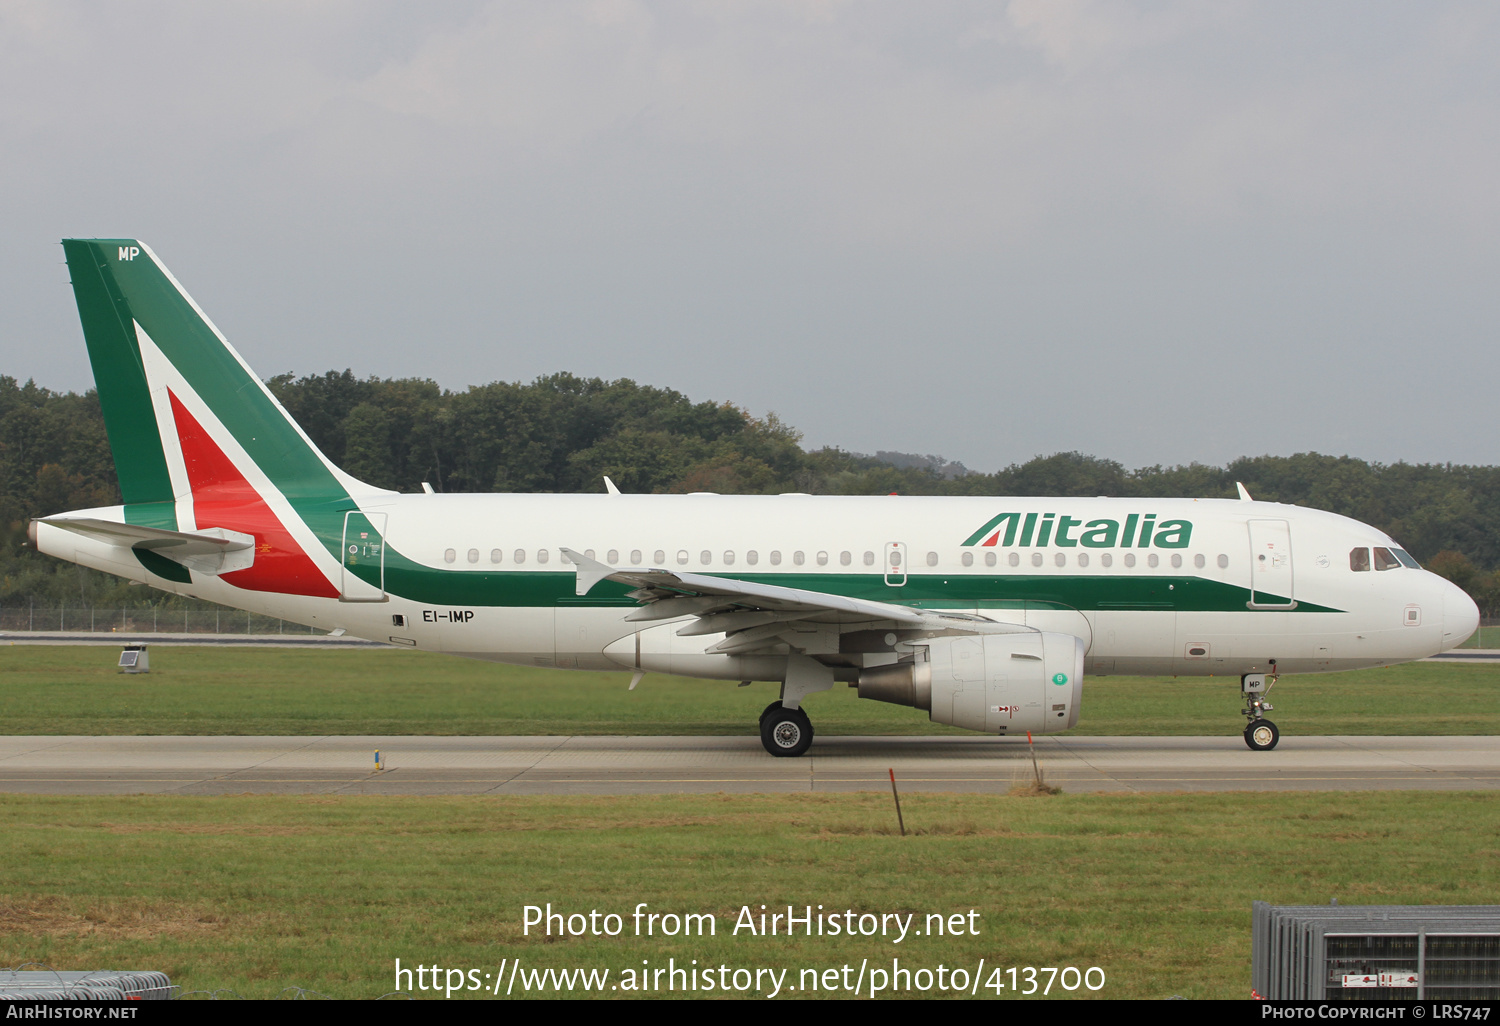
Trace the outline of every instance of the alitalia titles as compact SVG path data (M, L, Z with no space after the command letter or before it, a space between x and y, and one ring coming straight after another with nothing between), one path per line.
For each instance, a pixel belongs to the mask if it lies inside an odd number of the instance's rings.
M1158 521L1155 513L1130 514L1122 521L1111 519L1082 519L1063 514L1005 512L994 517L967 538L963 546L1010 547L1157 548L1180 549L1189 547L1193 526L1191 521L1180 519Z

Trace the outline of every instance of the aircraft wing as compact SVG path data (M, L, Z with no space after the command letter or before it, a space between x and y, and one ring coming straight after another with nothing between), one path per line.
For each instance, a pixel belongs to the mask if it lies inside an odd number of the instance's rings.
M823 622L889 621L918 627L929 619L920 611L896 604L745 581L729 577L704 575L653 568L618 569L591 559L569 548L561 550L577 567L577 595L585 595L602 580L610 580L633 586L632 596L645 605L627 618L633 620L663 619L684 615L701 616L738 612L761 615L751 618L763 624L773 616L776 620L813 619ZM716 633L728 626L721 621L711 630L689 630L680 633Z

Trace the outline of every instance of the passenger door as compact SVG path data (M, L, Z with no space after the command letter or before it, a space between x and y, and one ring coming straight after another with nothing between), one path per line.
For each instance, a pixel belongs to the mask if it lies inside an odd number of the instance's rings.
M384 602L387 598L384 586L384 539L388 514L376 512L347 511L345 515L341 552L342 575L340 600L347 602ZM355 571L356 566L364 573L363 577Z
M1250 549L1251 599L1249 605L1253 608L1269 608L1287 609L1295 607L1292 555L1289 523L1284 520L1250 520L1248 524Z

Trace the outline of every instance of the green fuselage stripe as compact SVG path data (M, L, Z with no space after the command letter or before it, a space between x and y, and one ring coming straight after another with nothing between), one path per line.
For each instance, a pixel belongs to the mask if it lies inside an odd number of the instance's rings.
M1252 595L1248 589L1191 576L1140 577L1037 575L909 575L904 586L889 586L881 574L836 574L776 573L713 575L743 581L919 607L980 609L1065 608L1093 611L1246 611ZM602 581L585 598L575 595L575 574L570 571L474 571L440 570L415 564L388 547L384 586L392 596L430 604L509 607L596 606L636 607L638 603L626 596L630 586ZM378 585L378 567L356 566L351 569L367 582ZM1299 601L1295 612L1339 612L1329 607ZM1256 596L1257 605L1276 605L1283 600L1263 593Z

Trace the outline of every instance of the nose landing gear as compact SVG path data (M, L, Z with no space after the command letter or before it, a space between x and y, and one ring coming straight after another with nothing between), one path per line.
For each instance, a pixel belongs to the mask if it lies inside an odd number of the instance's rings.
M1279 740L1279 729L1269 720L1264 718L1264 713L1275 709L1264 697L1278 679L1275 674L1260 674L1244 675L1241 682L1242 692L1246 700L1246 706L1241 712L1250 720L1243 734L1245 742L1250 749L1257 751L1267 751L1274 749Z

